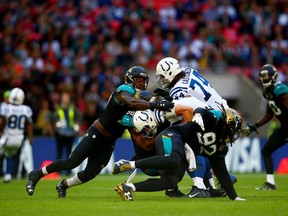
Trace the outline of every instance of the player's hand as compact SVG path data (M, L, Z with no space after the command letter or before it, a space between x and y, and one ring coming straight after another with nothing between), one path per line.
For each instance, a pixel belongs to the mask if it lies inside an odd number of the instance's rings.
M244 136L248 136L253 132L255 131L258 135L259 133L259 132L256 126L254 125L256 124L249 124L248 122L247 126L242 128L241 131L241 135Z
M164 100L160 101L152 102L150 102L150 109L153 110L156 108L157 109L167 111L171 111L173 109L174 105L174 103Z
M204 132L205 130L205 128L202 116L200 113L197 113L193 116L192 121L193 122L194 122L198 124Z
M169 91L165 90L166 89L157 88L156 89L155 88L153 92L158 96L166 97L169 96Z
M237 197L233 200L236 201L246 201L246 199L238 197Z

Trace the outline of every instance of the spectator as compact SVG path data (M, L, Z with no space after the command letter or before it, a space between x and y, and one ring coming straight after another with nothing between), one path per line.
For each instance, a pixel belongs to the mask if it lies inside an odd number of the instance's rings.
M66 92L61 94L60 98L60 102L57 106L56 104L53 122L55 127L55 135L57 147L57 150L56 159L60 159L64 158L69 157L69 156L71 152L75 137L76 137L79 131L80 116L79 115L78 111L71 100L70 95Z

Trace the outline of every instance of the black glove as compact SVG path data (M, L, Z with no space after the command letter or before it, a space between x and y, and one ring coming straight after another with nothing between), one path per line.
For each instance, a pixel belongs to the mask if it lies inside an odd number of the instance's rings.
M164 100L161 101L151 102L150 103L150 109L153 110L156 108L157 109L167 111L171 111L172 108L173 110L174 104L174 103Z
M247 123L247 126L242 128L241 130L241 134L244 136L248 136L253 132L255 131L258 135L259 133L255 124L253 124Z
M171 102L173 101L173 98L170 96L165 96L164 99Z
M155 88L153 92L158 96L167 97L168 96L169 98L169 91L165 90L166 89L156 88L156 90Z

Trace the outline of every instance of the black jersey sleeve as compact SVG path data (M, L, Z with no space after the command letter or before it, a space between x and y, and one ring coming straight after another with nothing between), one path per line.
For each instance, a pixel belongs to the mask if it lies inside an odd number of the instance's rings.
M211 167L215 175L219 181L226 193L232 201L233 200L237 197L237 194L231 181L230 176L227 169L225 161L225 157L220 157L214 156L210 157L209 158L209 162L210 160Z

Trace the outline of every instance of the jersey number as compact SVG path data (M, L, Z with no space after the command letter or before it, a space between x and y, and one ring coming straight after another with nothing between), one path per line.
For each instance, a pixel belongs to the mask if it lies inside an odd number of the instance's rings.
M204 153L209 156L215 153L217 149L217 147L215 143L216 139L216 134L213 132L208 132L208 133L201 134L203 133L197 133L198 139L198 141L201 145L200 150L200 154Z
M206 102L210 99L211 95L207 90L206 92L205 86L209 86L209 82L198 73L195 71L193 71L193 75L198 78L198 80L192 79L191 78L190 86L192 89L193 90L198 86L200 88L204 95L205 96L204 99Z
M8 122L7 124L8 128L13 129L18 129L23 130L25 128L25 124L26 116L24 115L16 116L18 115L12 115L8 118Z
M281 114L281 109L277 107L277 106L274 101L268 101L269 106L272 110L276 116L282 115Z

